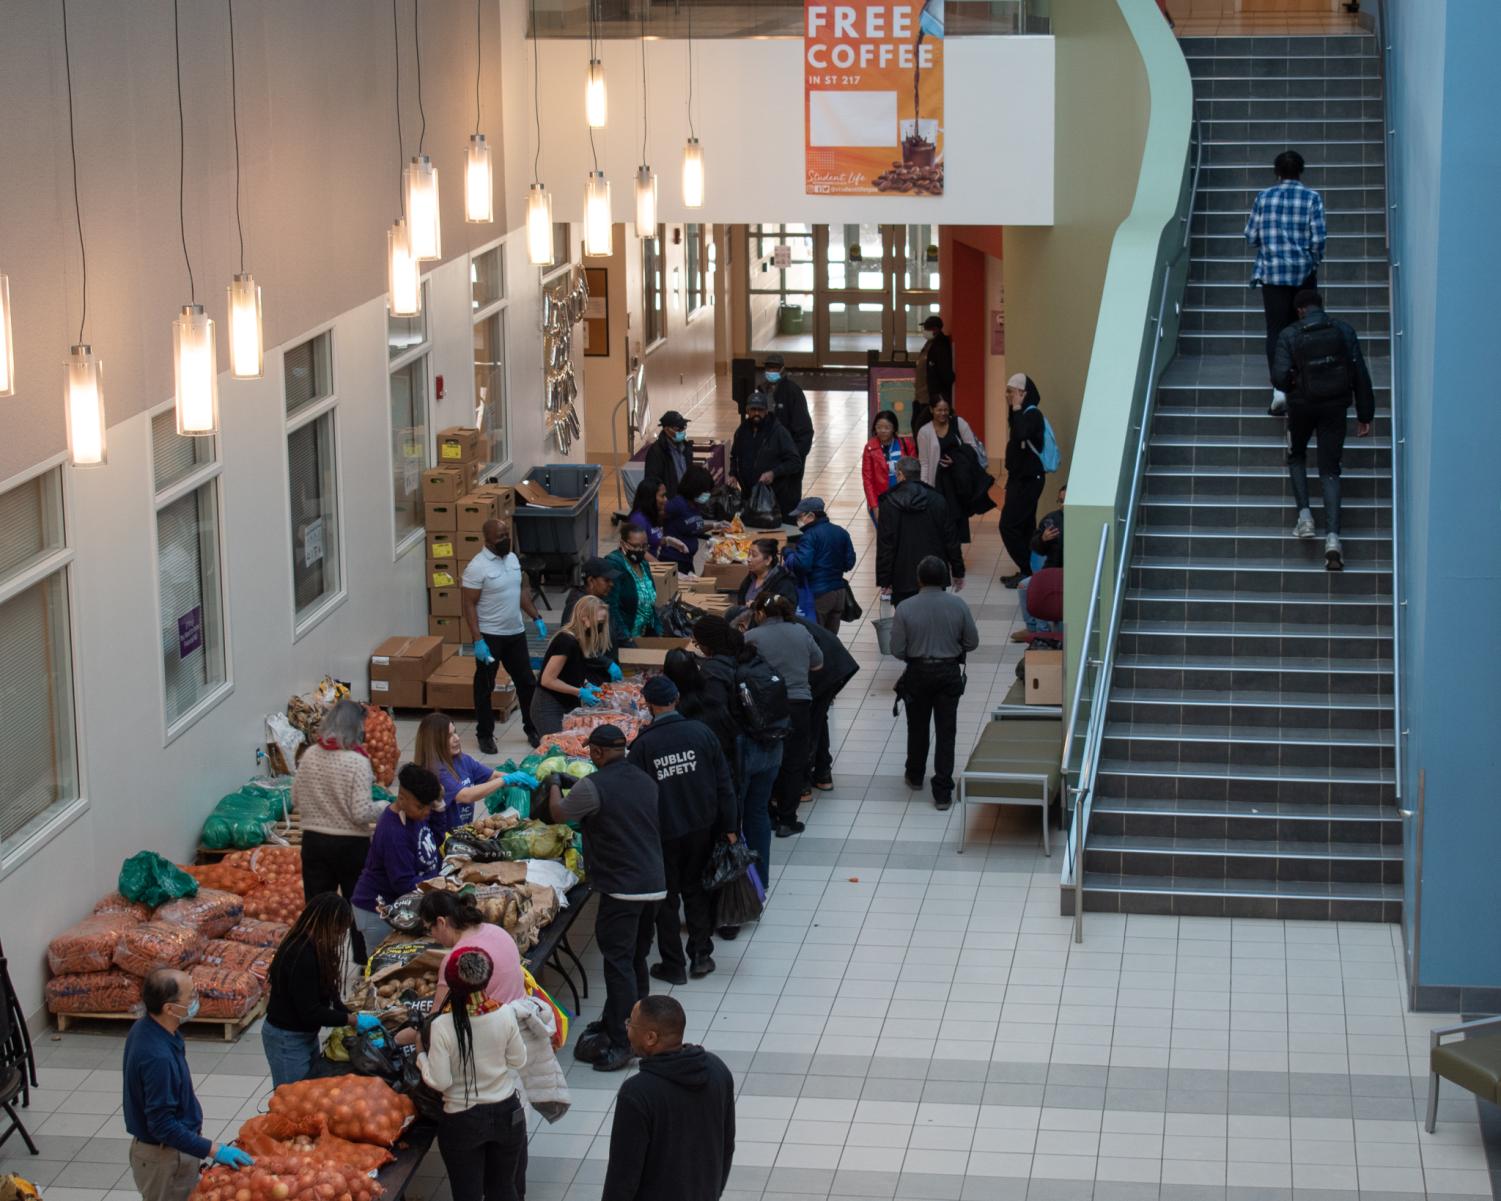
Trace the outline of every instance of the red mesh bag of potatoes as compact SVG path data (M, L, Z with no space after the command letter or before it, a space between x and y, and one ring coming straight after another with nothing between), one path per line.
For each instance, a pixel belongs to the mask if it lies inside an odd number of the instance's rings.
M48 945L48 962L52 973L59 975L108 971L112 967L116 950L126 932L143 923L134 913L111 912L92 915L71 926L53 939Z
M273 1093L269 1105L269 1111L297 1121L321 1114L330 1133L350 1141L390 1147L415 1116L415 1107L408 1097L398 1094L383 1081L373 1077L339 1076L302 1081L278 1087Z
M291 1153L309 1154L346 1164L362 1172L373 1172L396 1158L389 1150L369 1144L357 1143L328 1134L322 1115L295 1120L276 1114L265 1114L246 1120L234 1142L255 1158Z
M152 908L142 902L131 901L118 892L112 892L99 900L93 908L93 913L97 915L104 914L125 913L133 916L139 921L149 920L152 915Z
M248 917L243 919L228 931L223 938L229 941L264 948L273 948L278 947L289 931L290 925L282 922L268 921Z
M194 877L203 888L221 890L242 896L260 886L263 881L248 867L236 867L223 862L207 865L182 866L181 870Z
M175 922L190 927L209 939L222 937L241 920L244 914L244 902L241 896L233 892L210 888L201 887L196 895L168 902L160 906L155 913L154 920Z
M366 707L364 728L366 749L375 778L382 786L389 787L395 779L399 758L396 726L391 714L378 706L371 705Z
M301 882L299 880L289 884L266 884L244 897L245 916L252 919L289 925L296 920L305 906Z
M120 971L104 971L53 976L48 982L45 990L47 1010L54 1014L113 1014L134 1012L142 1001L142 979Z
M195 930L179 923L153 920L132 926L123 933L114 954L114 964L126 972L143 977L157 967L186 969L199 960L207 940Z
M189 1201L353 1201L376 1201L382 1191L379 1184L358 1170L340 1162L315 1155L293 1155L259 1157L252 1167L235 1169L215 1165L202 1173Z
M264 984L268 977L270 965L275 953L275 948L255 946L216 938L206 944L200 965L208 967L221 968L239 972L249 972Z
M188 970L195 983L200 1003L199 1017L213 1019L239 1019L250 1011L260 999L264 991L264 982L250 972L199 963Z

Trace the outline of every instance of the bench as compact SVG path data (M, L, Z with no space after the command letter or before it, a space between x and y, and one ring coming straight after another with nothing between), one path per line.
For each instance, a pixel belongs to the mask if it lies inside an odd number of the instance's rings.
M540 932L539 942L524 957L525 966L539 982L545 969L550 968L562 976L573 997L575 1014L580 1011L582 997L588 997L587 974L581 961L569 942L568 931L595 892L587 882L579 882L567 894L567 904ZM564 961L565 956L579 974L577 982Z
M382 1201L400 1201L417 1170L435 1142L437 1131L436 1123L419 1119L406 1130L394 1151L395 1159L378 1170L377 1178L382 1190Z
M1433 1134L1436 1122L1440 1078L1445 1079L1492 1103L1501 1103L1501 1033L1444 1044L1443 1037L1490 1028L1501 1030L1501 1017L1489 1017L1430 1031L1430 1078L1426 1130Z
M1050 856L1049 818L1052 799L1060 786L1063 727L1061 712L1053 707L1020 705L1021 683L1016 684L982 731L957 779L957 797L959 804L959 853L963 853L967 834L967 806L970 802L1003 805L1035 805L1042 809L1042 840L1045 853Z

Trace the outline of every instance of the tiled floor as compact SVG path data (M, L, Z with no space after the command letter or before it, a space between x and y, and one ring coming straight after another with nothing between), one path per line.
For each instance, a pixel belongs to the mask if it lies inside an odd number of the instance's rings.
M1036 810L982 808L972 814L967 853L955 854L956 813L940 814L902 783L902 726L890 711L896 666L879 662L866 623L845 631L864 668L835 708L836 789L813 802L805 835L773 844L773 897L761 923L715 951L719 971L678 990L696 1038L725 1058L738 1079L738 1143L728 1201L800 1201L827 1197L967 1201L1401 1201L1491 1194L1475 1103L1450 1088L1435 1136L1422 1132L1427 1032L1452 1016L1405 1013L1399 931L1388 926L1089 915L1081 946L1058 913L1058 859L1042 856ZM0 1164L41 1183L47 1201L111 1201L131 1195L120 1115L119 1036L75 1034L40 1042L42 1085L27 1116L44 1152L32 1161L12 1138ZM608 1153L611 1101L623 1079L568 1062L574 1107L557 1125L534 1124L528 1192L531 1201L597 1199ZM966 599L976 606L982 637L961 711L961 749L1013 679L1015 597L994 581L1004 563L992 517L975 522ZM854 580L862 600L873 594L870 526L860 509L858 459L865 419L860 398L834 393L815 399L819 429L806 491L823 496L854 533L861 558ZM269 1085L257 1036L231 1046L194 1039L189 1051L212 1138L262 1107ZM449 1201L436 1152L409 1192L418 1201ZM598 955L584 949L595 985L583 1016L599 1012ZM524 749L513 721L500 748L503 757ZM694 432L713 433L725 423L697 413Z

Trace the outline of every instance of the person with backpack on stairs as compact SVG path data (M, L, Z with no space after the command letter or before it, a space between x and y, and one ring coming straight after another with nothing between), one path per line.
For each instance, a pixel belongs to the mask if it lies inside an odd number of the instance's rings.
M1309 500L1306 459L1309 437L1317 436L1317 463L1324 499L1326 568L1332 572L1344 569L1340 537L1341 461L1346 432L1347 411L1353 399L1356 409L1358 437L1370 436L1374 417L1374 390L1355 330L1347 323L1327 316L1322 295L1312 288L1298 292L1294 302L1298 319L1280 333L1273 362L1273 382L1287 394L1287 459L1298 516L1293 533L1306 541L1316 536Z
M1051 427L1040 410L1040 394L1034 382L1026 374L1016 373L1008 379L1006 392L1009 409L1005 465L1006 470L1005 497L999 520L999 531L1006 551L1019 570L1000 581L1013 590L1031 574L1031 543L1036 530L1036 509L1045 485L1046 474L1057 470L1060 464L1060 453Z

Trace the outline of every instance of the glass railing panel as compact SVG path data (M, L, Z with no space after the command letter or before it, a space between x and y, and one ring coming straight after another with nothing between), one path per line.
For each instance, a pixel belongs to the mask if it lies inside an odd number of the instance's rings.
M595 37L607 39L633 39L642 36L670 39L687 38L691 11L692 35L697 38L802 37L804 30L804 4L765 0L692 0L685 4L651 5L645 0L606 0L595 5ZM945 35L952 37L1050 33L1047 0L946 0L944 7ZM589 35L589 4L580 0L536 0L529 32L544 38L581 38ZM643 21L642 4L647 10Z

